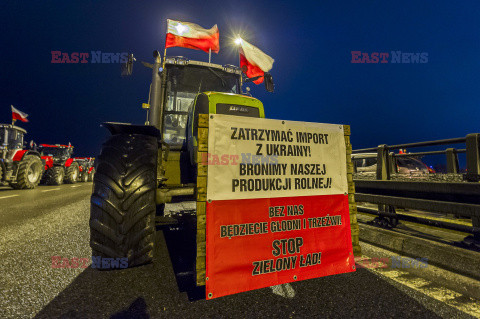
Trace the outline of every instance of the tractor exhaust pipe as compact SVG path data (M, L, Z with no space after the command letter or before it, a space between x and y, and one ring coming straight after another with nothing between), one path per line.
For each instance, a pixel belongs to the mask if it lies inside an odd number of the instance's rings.
M162 104L163 97L162 82L162 78L165 78L164 73L162 67L161 55L158 51L154 51L153 55L155 59L152 72L152 81L150 91L150 105L149 116L148 120L150 125L154 126L162 132L163 126L162 120L163 116L163 109Z

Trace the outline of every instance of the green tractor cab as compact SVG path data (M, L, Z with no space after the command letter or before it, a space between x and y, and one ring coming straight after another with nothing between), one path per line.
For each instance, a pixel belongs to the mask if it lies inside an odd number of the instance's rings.
M164 131L164 138L170 149L167 159L167 167L165 171L165 185L172 185L173 186L194 183L194 175L191 174L195 171L196 162L198 122L199 114L225 114L241 116L258 117L264 118L263 104L257 99L247 96L230 93L214 92L211 91L207 92L199 93L191 103L186 118L179 114L166 113L172 116L178 116L172 120L177 122L177 126L187 127L176 132L175 139L169 139L173 130L171 127L166 125ZM177 142L179 138L183 141L181 144ZM186 120L186 123L179 121Z
M198 95L193 106L189 111L188 132L187 140L188 142L188 150L191 155L196 154L197 148L198 114L224 114L242 116L261 118L265 117L263 106L262 102L252 97L242 95L214 92L205 92ZM195 164L193 155L191 158L191 163Z

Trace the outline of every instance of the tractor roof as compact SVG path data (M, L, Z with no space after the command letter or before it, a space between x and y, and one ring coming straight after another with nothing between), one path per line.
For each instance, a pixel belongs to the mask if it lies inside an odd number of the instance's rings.
M73 146L72 145L68 146L70 145L53 144L55 145L49 144L40 144L39 147L43 147L56 148L73 148Z
M20 127L10 124L0 124L0 128L5 128L17 130L25 134L28 132L24 129Z
M229 73L241 74L241 69L238 67L233 65L227 64L222 66L222 65L212 63L190 60L182 56L175 56L173 57L166 57L165 62L165 64L176 65L192 65L201 66L219 69Z

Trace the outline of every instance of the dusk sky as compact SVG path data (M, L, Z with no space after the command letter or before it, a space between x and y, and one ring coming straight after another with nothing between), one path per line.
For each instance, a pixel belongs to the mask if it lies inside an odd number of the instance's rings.
M99 124L104 121L143 123L146 115L140 104L147 101L152 71L137 63L130 78L121 78L119 63L95 64L90 63L52 64L52 51L73 52L133 52L138 60L152 62L152 52L155 48L163 54L167 18L196 23L207 29L218 24L220 32L220 53L212 55L212 63L238 65L238 54L231 41L237 33L275 59L272 72L275 83L275 93L267 93L263 85L250 85L253 95L263 101L267 118L351 125L353 148L457 137L480 131L480 1L404 1L400 2L366 1L98 1L1 1L2 30L0 123L11 123L10 104L29 115L30 123L19 123L28 130L27 141L33 139L38 143L73 143L77 156L96 156L107 134ZM352 63L352 51L389 53L388 63ZM392 63L391 51L429 54L426 63ZM170 48L166 55L181 55L195 60L208 61L208 54L190 49Z

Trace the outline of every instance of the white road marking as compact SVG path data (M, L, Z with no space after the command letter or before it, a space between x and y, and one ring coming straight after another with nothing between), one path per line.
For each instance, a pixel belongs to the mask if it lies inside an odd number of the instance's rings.
M21 196L17 194L15 195L9 195L0 197L0 199L2 199L14 197Z
M60 190L60 188L53 188L55 189L51 189L40 191L42 192L46 192Z
M462 295L462 294L443 287L435 287L429 286L432 282L423 278L415 277L404 277L401 275L407 275L409 272L387 268L364 267L369 271L388 278L428 296L455 308L465 313L467 313L476 317L480 312L480 303L473 298ZM363 254L361 258L356 258L360 261L371 259L369 257ZM465 300L459 301L455 300L455 299L463 296Z
M74 188L82 186L83 185L74 185L70 186L70 187Z

